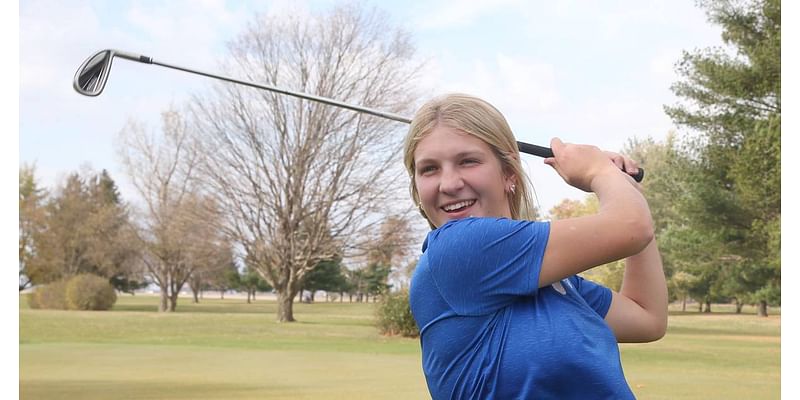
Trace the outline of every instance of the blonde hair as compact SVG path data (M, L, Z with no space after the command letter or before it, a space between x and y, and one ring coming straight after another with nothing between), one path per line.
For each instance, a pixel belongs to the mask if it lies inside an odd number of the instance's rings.
M516 176L516 189L508 197L512 219L533 219L535 215L529 184L529 179L522 167L517 142L505 118L494 106L483 100L470 95L459 93L453 93L437 97L429 101L418 110L412 121L404 143L404 164L411 180L410 189L412 200L417 204L421 204L415 181L414 152L419 142L440 124L453 128L473 136L487 143L500 162L504 173L508 176ZM435 227L420 206L420 211L433 229Z

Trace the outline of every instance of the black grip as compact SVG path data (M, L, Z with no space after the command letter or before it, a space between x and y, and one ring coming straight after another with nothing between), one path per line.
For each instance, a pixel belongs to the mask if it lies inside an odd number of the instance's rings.
M640 183L643 180L644 176L644 169L640 167L638 168L638 172L636 175L632 175L632 177L635 181Z
M517 143L520 152L537 156L544 158L554 157L554 155L551 148L547 147L540 146L518 141ZM636 182L641 182L644 177L644 169L640 167L637 174L632 176Z
M520 152L537 156L544 158L548 158L554 156L551 148L547 147L540 146L518 141L517 143Z

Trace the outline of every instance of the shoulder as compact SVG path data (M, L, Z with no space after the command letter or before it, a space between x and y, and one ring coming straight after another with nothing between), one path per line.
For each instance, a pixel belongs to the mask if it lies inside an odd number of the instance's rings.
M429 234L426 240L426 249L422 249L435 259L443 256L463 259L498 251L503 252L516 249L531 247L542 247L546 244L549 231L549 223L501 218L479 218L471 217L458 220L450 221Z
M506 218L483 217L479 218L475 217L470 217L462 219L450 221L430 233L427 240L429 246L439 245L454 242L473 242L477 241L484 242L488 240L507 238L514 235L524 233L542 233L541 231L549 228L549 222L540 222L520 220L514 220Z

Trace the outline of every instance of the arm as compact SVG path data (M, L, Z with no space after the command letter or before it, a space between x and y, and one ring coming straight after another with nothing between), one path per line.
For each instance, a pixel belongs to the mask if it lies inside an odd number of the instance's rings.
M617 342L645 342L658 340L665 334L667 326L667 288L660 254L655 240L652 240L643 251L626 259L622 286L619 293L613 292L612 302L605 319L617 338Z
M582 217L553 221L543 259L538 284L542 287L593 267L640 253L653 239L653 227L648 205L630 176L620 170L607 155L595 147L565 144L556 138L551 141L554 157L546 159L545 163L552 166L569 184L582 190L595 192L600 202L600 211L596 214ZM627 170L635 173L635 168Z
M600 202L600 210L596 215L553 222L539 281L540 287L600 264L627 257L622 287L619 293L612 292L612 302L605 319L617 338L618 342L642 342L658 340L665 334L667 323L667 293L661 258L652 231L652 224L648 206L636 183L624 174L619 172L621 168L636 173L636 163L614 153L605 153L606 165L610 159L615 167L610 171L604 169L591 180L589 189L596 193ZM568 183L585 190L586 176L591 177L592 168L577 168L572 171L554 166ZM579 163L597 155L585 149L576 149L572 159L562 156L562 163ZM563 152L569 152L560 141L552 143ZM593 165L596 161L586 162Z

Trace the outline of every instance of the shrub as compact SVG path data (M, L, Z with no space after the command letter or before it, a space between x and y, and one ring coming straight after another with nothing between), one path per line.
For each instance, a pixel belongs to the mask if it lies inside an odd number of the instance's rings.
M415 337L419 336L419 331L415 321L411 313L409 302L409 295L408 290L402 290L397 292L387 294L383 296L377 310L377 326L381 334L390 335L401 335L405 337Z
M72 277L67 283L66 288L66 302L69 309L78 310L107 310L111 308L117 300L117 296L113 286L109 283L107 279L91 274L83 274Z
M63 280L60 280L36 287L34 292L28 297L29 306L33 309L66 309L68 308L66 300L66 290L67 282Z

